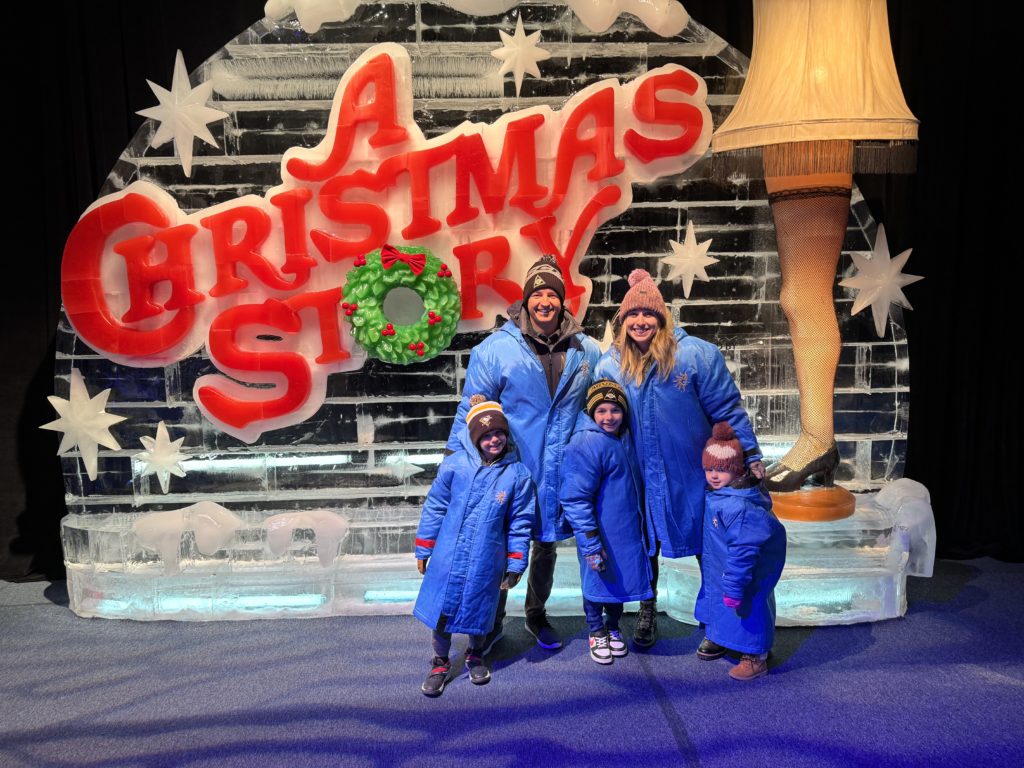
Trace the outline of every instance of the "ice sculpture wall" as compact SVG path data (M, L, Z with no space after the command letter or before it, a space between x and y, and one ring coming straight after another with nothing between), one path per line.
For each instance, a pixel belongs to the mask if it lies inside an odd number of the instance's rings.
M180 580L149 583L148 598L123 608L122 616L150 612L202 616L258 613L260 588L247 603L219 602L206 575L261 565L281 564L276 593L294 595L282 605L301 611L383 610L416 588L409 557L420 504L435 473L455 409L468 354L486 331L458 334L449 349L427 362L403 368L368 359L362 369L329 375L323 405L302 423L263 433L250 445L217 429L201 414L192 394L196 378L216 371L204 349L161 368L130 368L98 356L63 322L58 337L56 393L67 398L72 367L80 370L92 392L110 387L109 411L131 417L114 428L122 450L100 450L97 478L89 480L75 452L62 459L69 519L64 538L70 574L79 573L73 604L84 613L118 615L118 606L97 607L133 578L164 573L158 557L141 549L125 513L173 510L209 500L225 507L245 522L240 542L209 557L198 550L192 532L182 533ZM113 194L140 180L162 188L186 214L252 194L261 196L280 181L281 155L291 147L314 147L325 137L332 97L349 65L375 42L403 45L411 57L414 118L428 140L466 121L492 123L509 111L541 106L561 109L569 97L605 77L628 82L659 66L681 64L704 78L715 125L729 111L746 70L745 58L694 20L676 37L664 39L630 14L619 16L604 33L592 33L563 2L531 2L493 16L469 16L443 3L393 1L356 6L351 17L308 34L293 17L254 24L199 68L193 80L213 82L214 105L229 117L210 126L218 147L197 143L188 178L169 144L153 149L155 124L146 122L113 170L100 194ZM690 332L721 345L769 456L781 455L799 431L796 388L785 319L778 304L779 272L769 211L762 181L739 173L724 176L707 156L684 174L633 186L633 206L596 230L579 271L593 283L584 326L600 339L627 287L625 276L639 266L664 279L671 270L662 261L692 222L700 241L712 239L710 282L696 282L686 301L681 280L661 283L670 307ZM850 317L851 293L835 288L844 342L836 386L836 434L843 462L839 478L851 489L872 490L901 475L907 428L907 351L898 308L881 341L867 316ZM322 572L312 528L298 530L284 559L270 551L265 520L275 515L317 509L335 511L348 519L348 533L339 545L339 571ZM173 438L184 437L185 477L171 477L167 494L133 457L162 420ZM539 62L541 77L523 77L520 90L492 53L514 29L520 13L527 33L541 32L540 44L552 57ZM849 252L870 252L876 227L855 189L839 278L852 272ZM571 566L558 577L571 596Z

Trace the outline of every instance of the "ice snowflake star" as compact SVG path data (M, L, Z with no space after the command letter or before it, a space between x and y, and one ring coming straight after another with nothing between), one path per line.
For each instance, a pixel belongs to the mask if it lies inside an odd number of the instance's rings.
M171 88L170 92L147 79L147 82L158 99L160 105L138 111L139 115L156 120L161 124L152 140L152 147L158 147L173 139L175 151L181 162L185 175L190 178L191 173L194 139L198 137L211 146L218 147L217 143L206 125L228 117L226 112L205 106L212 94L213 82L209 80L192 89L180 49L176 56Z
M920 276L901 273L913 249L908 249L891 260L883 224L879 226L873 252L870 257L856 253L851 254L858 273L854 276L840 281L841 286L859 290L850 314L857 314L867 306L871 306L876 331L879 338L884 337L890 304L895 303L907 309L912 309L901 288L924 278Z
M688 221L684 242L681 244L673 240L669 241L674 255L661 260L670 266L670 271L665 280L672 280L682 276L684 289L684 296L688 298L695 278L708 282L709 278L704 268L720 260L706 255L713 240L710 239L698 244L696 240L695 233L692 221Z
M528 73L537 78L541 76L537 62L551 58L551 54L537 45L542 32L538 31L526 36L521 15L517 20L516 29L514 35L509 35L502 30L498 30L504 46L491 52L494 57L500 59L504 62L499 71L499 75L503 77L507 72L513 72L516 88L516 95L519 96L524 73Z
M111 389L106 389L91 399L79 369L72 369L70 384L70 399L53 396L47 397L61 418L43 425L40 429L64 432L57 455L64 455L75 446L79 447L89 480L97 480L98 444L115 451L121 447L109 431L109 427L126 419L124 417L106 413L105 408Z
M179 450L185 438L180 438L174 441L170 441L168 432L165 424L162 420L158 425L155 439L148 436L139 437L146 450L132 456L144 464L141 476L156 474L160 483L162 492L166 494L169 488L169 479L171 474L177 477L184 477L186 473L180 462L186 457Z

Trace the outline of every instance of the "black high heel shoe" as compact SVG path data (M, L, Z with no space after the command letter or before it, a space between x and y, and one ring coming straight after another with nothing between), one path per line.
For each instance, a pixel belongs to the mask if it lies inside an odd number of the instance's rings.
M821 487L833 487L835 472L839 465L839 455L837 446L834 441L825 452L815 458L803 467L798 469L792 468L780 462L768 470L764 480L767 491L779 493L798 491L806 481L813 477L820 480Z

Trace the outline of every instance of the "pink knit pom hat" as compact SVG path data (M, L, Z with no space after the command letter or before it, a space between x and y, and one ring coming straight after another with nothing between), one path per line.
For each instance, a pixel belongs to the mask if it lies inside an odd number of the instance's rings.
M661 316L663 322L666 326L669 321L669 312L660 292L649 273L642 269L635 269L630 273L628 280L630 287L622 301L617 316L620 321L630 311L638 309L646 309L652 311Z

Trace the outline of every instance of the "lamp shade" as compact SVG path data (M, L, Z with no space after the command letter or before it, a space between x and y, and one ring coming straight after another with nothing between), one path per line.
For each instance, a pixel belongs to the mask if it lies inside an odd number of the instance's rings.
M712 147L717 152L793 142L832 140L885 140L900 142L917 140L918 121L907 107L898 79L891 48L885 0L754 0L754 32L752 56L748 75L735 107L713 136Z

